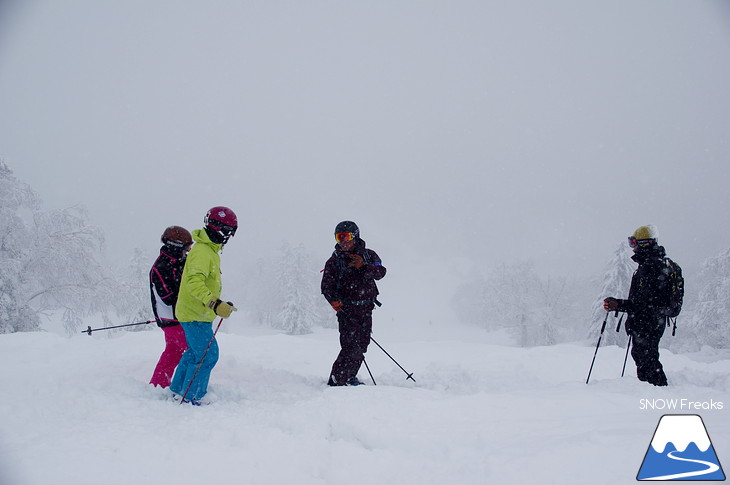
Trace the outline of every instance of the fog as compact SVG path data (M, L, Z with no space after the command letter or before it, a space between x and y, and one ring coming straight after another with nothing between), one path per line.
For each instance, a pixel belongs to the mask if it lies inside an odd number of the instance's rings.
M154 252L162 230L171 223L198 229L209 206L228 205L239 215L240 231L224 252L226 260L242 263L277 249L282 242L303 243L324 261L334 245L333 228L338 221L351 218L360 225L364 239L379 253L394 280L438 287L448 299L449 280L505 262L532 260L546 275L600 274L615 247L639 225L654 223L671 257L690 269L729 246L730 10L725 1L475 1L325 2L321 1L109 2L69 0L3 3L0 14L0 157L52 207L87 206L92 223L104 229L110 259L125 262L136 246Z

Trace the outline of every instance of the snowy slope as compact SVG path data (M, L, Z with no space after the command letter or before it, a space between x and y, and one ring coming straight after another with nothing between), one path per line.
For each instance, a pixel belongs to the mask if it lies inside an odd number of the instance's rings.
M662 353L671 386L662 390L636 381L631 364L627 377L619 378L624 351L617 347L601 348L590 385L584 383L594 348L584 344L522 349L490 344L490 337L473 329L427 330L417 341L387 330L374 336L418 381L414 384L374 345L366 355L378 385L329 389L323 382L338 349L336 331L319 329L306 337L279 335L257 328L239 328L230 320L219 334L221 358L211 377L211 405L197 408L175 404L165 391L146 385L164 343L160 330L74 336L69 339L49 333L0 334L0 382L6 394L0 404L0 484L94 484L390 484L549 484L632 484L661 415L670 412L701 413L721 462L730 463L730 357L708 350L692 356ZM724 410L642 410L642 399L686 399L696 402L724 402ZM363 367L360 378L370 381Z

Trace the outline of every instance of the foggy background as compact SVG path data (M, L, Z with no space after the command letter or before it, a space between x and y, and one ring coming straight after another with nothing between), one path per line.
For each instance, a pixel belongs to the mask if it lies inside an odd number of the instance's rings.
M199 229L208 207L226 204L238 214L240 229L223 253L224 297L236 299L229 274L287 242L304 245L324 262L334 248L333 228L342 219L356 220L368 245L379 253L390 273L379 285L387 307L437 313L463 278L505 262L532 260L543 275L601 275L614 249L639 225L655 223L669 255L691 274L694 267L729 246L730 76L730 8L725 0L614 2L399 1L395 2L254 1L152 1L104 2L69 0L0 2L0 157L52 207L86 206L92 223L104 229L109 259L123 265L138 247L155 255L162 230L172 223Z

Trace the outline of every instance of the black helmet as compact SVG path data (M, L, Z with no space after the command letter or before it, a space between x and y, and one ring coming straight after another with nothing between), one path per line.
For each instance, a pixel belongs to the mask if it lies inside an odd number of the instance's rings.
M338 223L334 231L335 235L342 233L352 233L355 238L359 238L360 234L357 224L351 221L343 221Z

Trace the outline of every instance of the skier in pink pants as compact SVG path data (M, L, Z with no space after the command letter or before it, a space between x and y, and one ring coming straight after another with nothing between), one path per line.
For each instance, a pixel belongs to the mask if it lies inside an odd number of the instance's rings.
M153 373L150 384L164 388L169 387L174 371L187 347L185 333L177 319L174 310L177 299L186 256L193 242L190 232L179 226L170 226L164 232L161 238L163 244L158 257L150 271L150 286L152 306L158 326L164 331L166 346Z

